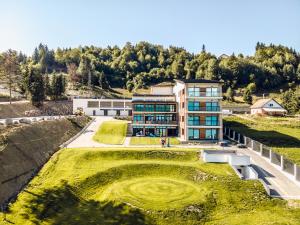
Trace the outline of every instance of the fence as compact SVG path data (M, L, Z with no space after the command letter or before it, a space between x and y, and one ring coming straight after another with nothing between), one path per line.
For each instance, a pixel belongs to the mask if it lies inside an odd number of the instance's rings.
M269 147L263 144L235 131L227 127L224 127L223 132L224 132L224 136L226 136L230 139L242 144L244 144L247 148L256 152L262 156L263 157L267 159L273 164L280 167L282 171L283 171L293 176L296 181L300 181L300 166L296 165L292 161L277 153L272 151L272 148Z

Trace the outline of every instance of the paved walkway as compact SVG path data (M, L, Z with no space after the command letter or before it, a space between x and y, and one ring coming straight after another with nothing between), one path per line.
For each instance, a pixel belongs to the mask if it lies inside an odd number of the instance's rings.
M254 164L254 168L258 173L260 179L264 180L267 185L271 190L271 195L274 197L280 197L286 199L300 199L300 183L294 181L290 178L282 171L278 168L272 164L266 159L262 157L254 151L247 149L238 149L238 153L247 155L251 157L251 163Z
M89 147L111 147L115 145L108 145L99 143L93 140L93 137L94 135L97 131L100 125L105 121L114 120L113 117L105 116L101 116L103 117L97 116L99 117L95 117L95 121L93 121L87 129L78 137L73 141L67 145L67 148ZM121 145L117 145L115 146L119 146Z

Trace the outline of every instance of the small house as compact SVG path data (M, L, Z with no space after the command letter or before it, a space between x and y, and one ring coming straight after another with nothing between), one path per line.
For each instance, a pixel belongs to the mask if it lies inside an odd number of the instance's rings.
M286 114L287 114L287 110L282 107L277 101L271 98L267 98L269 99L261 99L257 101L250 107L252 116L253 115L263 115L278 116L282 116Z

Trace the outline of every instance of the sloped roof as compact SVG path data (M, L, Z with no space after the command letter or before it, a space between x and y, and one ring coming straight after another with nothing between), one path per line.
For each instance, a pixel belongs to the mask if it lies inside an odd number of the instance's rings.
M260 99L255 102L250 108L261 108L268 102L272 100L273 99L267 98L269 99Z
M268 99L260 99L255 102L250 108L264 108L262 107L270 101L274 101L283 108L277 101L271 98L266 98Z

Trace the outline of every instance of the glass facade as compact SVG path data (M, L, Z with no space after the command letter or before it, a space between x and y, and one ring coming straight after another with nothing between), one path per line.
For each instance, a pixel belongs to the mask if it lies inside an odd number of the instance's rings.
M215 129L206 129L205 132L205 139L213 140L217 139L217 130Z
M218 102L207 102L205 103L206 107L206 111L220 111L219 105Z
M191 111L200 111L201 110L200 107L200 102L192 101L188 101L188 110Z
M188 90L188 96L191 97L201 97L199 96L206 97L216 97L220 96L219 93L219 92L217 87L203 88L206 90L201 91L201 88L199 87L189 87Z
M191 126L199 126L200 124L200 116L188 116L188 125Z
M205 125L208 126L217 126L218 124L218 117L216 116L206 116L205 119Z
M188 131L188 140L217 140L218 138L218 133L217 129L203 129L193 128L189 128Z
M204 105L206 106L201 107L201 103L198 101L188 101L188 110L191 111L220 111L219 105L218 102L203 102L203 106Z
M158 105L152 104L134 104L134 111L141 112L141 111L150 112L176 112L176 108L175 104L156 104Z
M189 128L188 131L188 139L191 140L199 140L200 138L200 131L199 129Z
M219 88L213 88L215 87L211 88L206 88L206 96L209 97L218 97L219 96L218 89Z
M137 114L139 115L134 115L133 120L135 122L139 122L144 120L144 116L142 115Z

